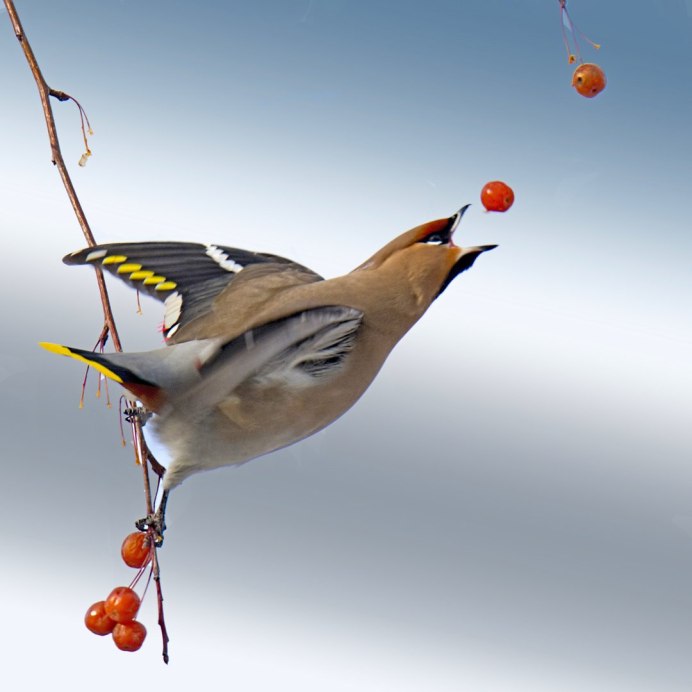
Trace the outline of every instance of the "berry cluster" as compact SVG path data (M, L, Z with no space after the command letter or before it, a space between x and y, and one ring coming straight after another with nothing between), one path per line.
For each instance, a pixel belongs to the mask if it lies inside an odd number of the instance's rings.
M135 619L142 601L132 587L136 584L152 557L153 547L147 533L137 532L127 536L122 544L121 553L124 562L129 566L140 570L130 586L121 586L114 588L105 601L99 601L90 606L85 616L85 625L92 632L100 636L111 634L115 645L123 651L137 651L142 645L147 634L145 626Z

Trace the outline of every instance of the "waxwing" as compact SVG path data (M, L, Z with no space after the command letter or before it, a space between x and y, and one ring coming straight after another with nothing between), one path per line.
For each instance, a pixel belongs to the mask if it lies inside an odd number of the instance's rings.
M148 352L103 354L52 344L41 344L50 351L83 361L120 384L153 415L151 422L172 456L163 478L162 512L170 490L195 472L242 463L298 441L324 428L348 410L370 385L394 346L457 275L471 267L478 255L497 246L458 247L452 237L468 205L451 216L420 225L395 238L349 274L326 280L308 268L279 256L218 245L177 242L114 243L94 246L67 255L63 261L68 265L87 264L106 270L136 289L164 302L163 334L167 345Z

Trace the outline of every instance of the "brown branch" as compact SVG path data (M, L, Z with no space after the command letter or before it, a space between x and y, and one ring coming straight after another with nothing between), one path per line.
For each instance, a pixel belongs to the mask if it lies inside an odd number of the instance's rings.
M58 170L69 199L88 246L95 246L96 242L66 166L61 150L50 100L51 96L60 101L73 100L79 109L83 136L86 144L86 135L84 127L85 113L80 103L73 97L62 91L51 88L46 82L23 28L14 4L13 0L3 0L11 23L37 85L48 133L51 151L51 160ZM109 334L117 351L123 351L115 322L103 274L100 268L95 267L98 287L104 315L104 326L98 341L104 346ZM145 443L140 422L136 415L132 419L133 440L136 455L143 468L143 475L147 517L154 514L148 468L150 454ZM159 619L163 642L163 661L168 664L167 648L169 639L166 629L163 612L163 599L160 584L160 574L157 554L155 547L152 568L157 587ZM161 466L156 461L156 466L151 465L160 477ZM130 402L130 408L136 408L136 402Z
M152 570L157 592L158 614L158 623L161 631L163 647L162 650L162 656L164 663L168 664L169 661L168 648L169 639L165 622L163 603L163 597L160 576L160 570L158 558L158 549L154 547L152 562Z
M162 641L162 657L165 664L169 663L168 647L169 639L165 622L163 603L163 597L161 584L156 531L154 525L150 522L146 530L153 550L152 557L152 572L156 587L158 610L158 623L161 631ZM158 474L161 467L148 449L143 436L141 423L136 416L132 416L132 426L136 452L139 458L142 467L144 480L145 501L149 517L153 512L153 506L149 473L149 464L153 460L159 468L153 467Z
M62 92L50 88L43 75L23 28L15 7L13 0L3 0L16 36L21 46L37 85L46 123L51 150L51 160L57 168L78 221L88 245L93 246L96 242L74 187L61 152L56 126L50 101L51 94L62 101L70 97ZM102 304L105 322L111 335L116 350L121 351L121 345L111 307L105 282L101 270L97 269L96 273L98 286Z

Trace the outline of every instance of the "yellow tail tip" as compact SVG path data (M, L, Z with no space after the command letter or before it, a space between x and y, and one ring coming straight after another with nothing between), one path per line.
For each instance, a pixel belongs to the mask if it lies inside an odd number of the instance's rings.
M57 355L71 356L73 355L70 350L66 347L59 344L52 343L48 342L39 342L39 346L52 353L59 354Z
M66 356L81 362L93 368L106 377L119 383L123 382L122 378L103 364L74 352L66 346L47 342L39 342L40 346L51 353Z

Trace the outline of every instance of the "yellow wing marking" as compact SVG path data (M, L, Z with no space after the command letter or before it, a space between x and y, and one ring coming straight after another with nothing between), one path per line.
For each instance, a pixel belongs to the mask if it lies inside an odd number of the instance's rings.
M123 255L112 255L106 257L102 260L102 264L106 265L113 264L119 264L126 261L127 257Z
M122 263L117 269L117 274L131 273L142 269L142 265L135 263Z
M130 275L129 279L134 281L141 280L154 276L154 272L149 270L142 270L140 271L133 271Z

